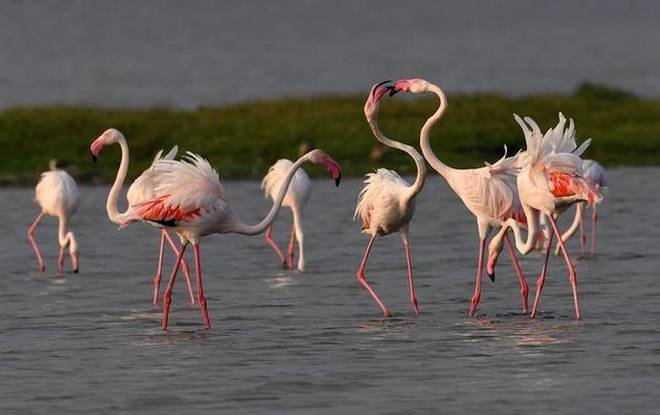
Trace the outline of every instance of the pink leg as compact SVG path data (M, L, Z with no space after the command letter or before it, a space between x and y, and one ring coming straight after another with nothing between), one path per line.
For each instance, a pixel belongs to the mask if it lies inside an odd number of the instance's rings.
M411 304L417 316L420 314L418 303L415 293L413 274L412 267L412 260L410 250L410 245L407 236L404 236L403 241L405 252L407 264L408 278L409 287L410 299Z
M515 272L520 284L520 289L523 305L523 314L526 314L528 311L528 286L525 279L520 265L516 255L515 250L511 242L507 232L504 237L507 248L512 260Z
M63 272L64 268L64 267L65 247L60 247L59 252L57 264L57 269L59 273Z
M561 238L562 237L558 237L558 243L562 251L567 267L569 271L569 282L572 288L576 318L576 319L580 319L581 316L580 311L578 299L577 284L577 278L575 270L570 257ZM551 222L554 232L558 235L560 235L556 222L556 218L550 217Z
M169 317L169 312L171 304L171 295L176 277L184 254L188 243L184 243L178 251L178 255L167 285L163 298L163 306L162 329L167 330L168 323Z
M202 273L200 256L199 249L199 244L194 244L193 246L195 259L196 277L197 283L198 301L206 329L210 329L211 325L207 309L207 302L204 295L202 277Z
M373 235L369 242L362 261L356 274L359 282L370 293L373 298L381 308L385 317L391 316L391 314L384 304L367 281L364 272L366 266L367 260L375 240L377 236Z
M41 220L45 214L44 212L41 212L30 226L28 229L27 235L29 239L37 258L39 265L39 270L43 272L45 269L45 267L42 255L37 242L33 235L34 231Z
M195 302L190 275L190 270L187 261L184 259L182 259L183 270L186 281L191 305L195 305ZM171 247L176 256L179 252L179 251L174 242L167 231L163 229L164 235Z
M479 249L476 279L475 290L471 300L471 306L469 312L469 316L474 316L476 312L477 307L480 300L481 289L483 268L483 258L485 249L486 239L480 240Z
M579 226L580 240L580 255L581 257L585 255L585 251L586 237L584 230L584 225L583 220L580 220Z
M596 205L593 206L592 219L592 223L591 244L591 253L592 257L595 253L596 243L596 232L598 217Z
M537 312L541 293L545 280L546 275L547 273L548 263L554 235L554 232L550 232L548 243L548 245L541 272L537 280L537 287L535 297L531 314L531 318L535 317ZM561 240L561 237L558 238Z
M272 233L272 225L267 228L267 230L265 234L265 239L267 242L273 249L279 258L283 268L287 268L287 263L286 259L284 255L276 243L271 237Z
M290 239L288 247L288 267L291 269L295 268L294 267L294 253L295 231L295 222L292 226Z
M161 231L161 239L159 252L159 256L156 275L153 280L153 289L152 304L157 305L160 284L162 273L163 259L165 239L166 232L163 228Z

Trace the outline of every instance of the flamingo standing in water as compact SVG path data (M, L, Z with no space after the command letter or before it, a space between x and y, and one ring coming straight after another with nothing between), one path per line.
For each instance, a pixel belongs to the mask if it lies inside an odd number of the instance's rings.
M254 235L264 232L273 222L281 206L289 185L297 170L306 162L324 165L334 178L338 187L341 177L340 167L328 154L321 150L313 150L300 158L293 164L281 186L273 206L264 219L256 225L247 225L240 218L229 201L216 171L212 168L208 161L196 154L188 153L184 161L162 160L154 166L154 193L152 198L137 205L130 206L123 218L122 227L134 221L142 221L158 227L172 229L179 235L181 246L164 294L162 328L167 330L171 303L171 294L182 258L189 243L193 245L195 261L198 301L206 329L211 326L204 294L199 246L201 237L216 233L224 234L231 233ZM98 153L102 147L111 143L107 137L100 136L92 145L92 154Z
M121 160L117 176L108 196L106 208L109 219L116 224L122 224L125 216L128 211L120 213L117 205L119 194L125 180L129 165L129 151L127 141L121 132L112 128L107 130L95 141L96 145L92 144L92 153L95 161L101 152L104 146L117 143L121 146ZM130 186L126 195L129 207L137 205L153 197L154 189L155 166L163 160L173 160L178 150L176 146L163 157L162 150L158 152L151 166L142 173ZM163 258L165 241L167 240L174 253L178 256L179 251L166 229L161 229L161 238L157 270L153 280L153 290L152 303L156 306L162 274ZM183 265L191 304L194 304L194 296L190 279L189 267L185 259Z
M448 166L439 160L429 145L430 128L443 117L447 107L447 100L441 88L423 79L401 79L394 84L391 95L400 92L420 93L431 92L438 96L440 101L439 108L425 123L420 132L420 145L425 158L434 169L442 176L461 199L470 212L476 217L479 240L475 290L471 300L470 317L475 314L480 300L484 257L486 240L492 228L499 228L510 218L517 220L524 220L516 186L516 170L517 156L506 158L506 146L504 156L494 164L472 169L456 169ZM520 285L523 313L528 311L528 287L513 247L505 232L504 239L513 262L513 266ZM488 266L488 276L494 281L494 262Z
M267 229L265 235L265 239L273 249L281 261L283 268L294 268L294 239L297 241L299 250L298 270L303 271L305 267L304 248L304 236L302 222L303 209L308 200L311 189L311 182L304 169L300 168L296 172L289 186L289 188L283 201L282 206L290 208L293 216L291 234L288 247L288 258L286 258L276 243L272 238L272 223ZM261 184L261 188L264 189L265 195L275 201L279 190L287 174L293 165L293 162L287 159L280 159L270 167L268 172Z
M408 235L408 226L415 210L415 198L422 190L426 176L426 169L423 157L411 146L390 139L384 136L380 130L377 119L381 97L393 88L382 86L391 81L387 81L374 85L363 108L368 123L377 139L385 145L406 152L415 162L417 169L417 176L412 186L407 183L397 172L382 168L378 169L375 173L368 173L365 186L360 193L355 213L355 217L359 216L362 222L362 232L371 236L364 255L356 274L359 282L366 289L381 308L385 316L391 316L390 312L368 282L364 272L369 255L377 236L384 236L395 232L399 233L405 252L407 264L410 301L415 312L419 317L419 308L414 289L413 268Z
M28 229L27 234L38 260L40 271L45 271L45 264L37 242L33 233L44 215L57 216L59 220L58 241L60 247L57 266L59 272L63 272L65 250L68 245L73 273L79 272L78 251L78 246L74 233L68 230L68 224L71 217L78 209L80 202L80 193L74 180L65 170L59 170L51 166L51 171L47 171L41 174L41 178L36 187L35 198L42 210Z
M527 254L533 249L537 235L537 223L539 215L545 215L551 224L552 230L549 234L544 262L537 283L537 287L531 317L535 317L547 271L548 261L554 235L561 235L558 229L556 219L561 212L573 204L580 202L597 203L602 199L601 193L583 178L583 161L579 156L586 150L590 143L590 138L576 148L574 124L571 119L568 128L564 129L566 118L559 112L559 121L556 127L543 134L533 119L527 117L523 120L514 114L515 119L521 127L525 136L527 150L523 156L522 168L517 178L518 189L527 224L527 239L523 240L518 222L510 218L494 238L489 249L489 255L496 255L501 248L501 238L510 226L513 230L517 249L523 254ZM576 318L581 318L577 288L577 277L574 266L560 236L558 242L569 272L569 282L572 289Z
M598 202L594 201L590 203L580 203L576 204L576 211L573 223L562 235L562 241L566 242L575 232L579 227L580 245L580 254L582 257L585 253L586 236L584 230L583 216L584 210L587 205L592 209L591 224L591 239L590 254L593 256L595 252L596 240L596 230L598 218L597 208ZM597 162L593 160L585 159L582 166L583 172L583 177L591 186L600 191L605 190L607 185L606 181L604 168ZM559 254L560 249L559 246L555 249L555 254Z

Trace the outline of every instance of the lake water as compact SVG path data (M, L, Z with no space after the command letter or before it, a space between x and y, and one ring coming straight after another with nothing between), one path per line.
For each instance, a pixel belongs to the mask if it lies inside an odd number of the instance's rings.
M652 52L660 40L660 5L657 1L573 0L484 2L476 0L381 2L363 0L272 2L253 0L229 1L121 0L98 2L59 0L1 2L0 10L0 109L20 105L44 105L57 103L126 106L168 105L183 108L269 98L327 93L366 92L371 84L382 79L422 76L451 91L499 91L518 94L539 91L568 92L584 80L608 83L645 95L660 96L660 53Z
M24 231L37 213L30 189L0 189L2 227L0 291L0 413L5 414L55 413L136 414L261 413L308 414L384 413L397 414L489 412L493 413L656 414L660 403L660 345L657 235L660 169L610 169L610 193L602 208L598 257L577 261L583 320L574 322L570 290L562 260L554 256L537 320L521 315L517 283L507 256L503 254L495 284L485 278L480 310L474 319L466 316L472 291L476 249L476 224L441 178L432 177L421 196L410 232L421 316L417 319L407 301L405 262L398 237L392 235L377 242L366 273L395 315L386 320L353 275L368 240L351 219L360 179L347 179L337 191L330 180L316 181L306 214L307 272L282 271L262 237L216 236L204 239L201 247L212 330L203 330L199 310L188 305L181 277L176 286L170 332L160 331L160 308L150 305L151 281L157 255L158 232L140 223L118 232L104 214L105 187L82 187L82 205L72 224L80 242L81 272L58 275L54 270L56 253L56 219L47 219L36 233L47 259L47 271L40 274ZM257 220L268 208L255 181L227 182L227 192L247 221ZM541 263L538 253L521 260L532 290ZM284 244L291 215L283 210L274 237Z

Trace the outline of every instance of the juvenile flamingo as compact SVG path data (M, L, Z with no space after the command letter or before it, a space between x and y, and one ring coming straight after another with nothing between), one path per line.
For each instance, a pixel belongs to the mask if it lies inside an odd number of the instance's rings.
M540 275L537 281L537 287L531 317L536 317L541 293L546 277L548 261L554 235L560 235L556 221L557 215L573 204L580 202L596 203L602 199L601 194L582 177L583 160L579 157L587 148L591 140L587 140L576 148L574 124L570 119L568 129L564 129L566 118L559 112L559 121L556 127L542 134L537 124L529 116L523 120L514 114L515 119L521 127L525 136L526 146L522 168L516 179L521 202L527 221L527 239L523 240L518 222L512 219L508 220L491 242L488 255L496 255L501 248L502 236L510 226L513 230L517 249L523 254L527 254L533 249L537 235L537 223L539 215L545 215L551 224L552 230L549 234L546 253ZM560 236L558 242L569 272L569 282L572 289L576 319L581 317L578 298L577 277L572 261Z
M584 230L583 216L585 207L588 205L592 210L591 221L591 230L590 253L593 256L595 252L596 242L596 232L598 217L597 208L598 202L594 201L591 203L580 203L576 204L576 211L574 219L571 225L562 235L562 241L567 242L579 227L580 245L580 254L582 257L585 253L585 248L586 236ZM604 168L597 161L587 159L583 161L583 177L591 186L600 191L606 189L607 185ZM555 250L555 254L559 254L559 245Z
M154 194L151 199L134 206L129 206L127 213L123 217L122 227L134 221L142 221L158 227L173 229L179 235L181 246L164 294L162 328L167 330L172 291L181 260L188 244L192 243L194 251L198 301L206 329L211 327L207 309L207 302L204 295L199 247L201 237L216 233L224 234L231 233L254 235L264 232L272 223L280 208L294 174L306 162L324 165L334 178L338 187L341 177L340 166L327 154L321 150L313 150L297 160L290 169L280 189L271 209L263 220L255 225L247 225L240 218L229 201L217 173L205 158L189 152L184 161L162 160L154 166ZM98 152L103 146L108 144L104 137L100 137L92 145L93 154Z
M99 136L92 146L92 153L95 161L105 146L118 143L121 149L121 160L117 176L108 196L106 208L109 219L116 224L122 224L127 211L120 214L117 206L119 194L123 186L129 166L129 149L126 139L120 131L112 128L107 130ZM162 150L158 152L151 166L142 173L130 186L126 195L128 206L134 206L153 198L155 167L161 161L174 159L177 152L176 146L162 158ZM166 239L176 256L179 252L173 240L165 229L161 229L161 239L159 253L159 257L156 274L153 279L153 288L152 303L156 306L162 274L164 247ZM183 266L191 304L194 304L194 296L190 279L189 266L184 259Z
M371 295L382 310L385 316L391 316L390 312L368 282L364 272L369 255L377 236L384 236L395 232L399 233L405 252L407 264L410 301L415 312L419 317L419 308L415 293L413 275L413 268L408 235L408 226L415 210L415 198L422 190L426 176L426 169L423 158L413 147L390 139L384 136L380 130L377 119L381 97L393 88L382 86L391 81L386 81L375 85L372 89L364 106L364 111L366 119L377 139L385 145L406 152L414 161L417 168L417 176L412 186L407 183L397 172L382 168L373 173L367 174L366 185L360 192L354 218L359 216L362 222L362 232L371 236L364 255L356 274L359 282Z
M52 171L47 171L41 174L41 178L36 187L35 200L41 207L41 211L28 229L27 234L38 260L40 271L45 271L45 264L37 242L33 233L44 215L57 216L59 220L58 241L60 247L57 265L58 272L63 272L65 247L69 246L69 253L74 274L79 271L78 245L74 233L68 230L68 224L71 217L78 209L80 202L80 193L74 180L67 172L51 167Z
M504 157L493 164L486 163L485 167L469 169L456 169L448 166L439 160L429 145L430 131L433 125L443 118L447 105L447 100L441 88L423 79L403 79L396 82L391 93L408 92L416 94L430 92L438 96L440 102L437 110L425 123L420 132L420 144L424 157L435 170L443 177L476 219L479 239L479 251L478 255L475 288L469 312L470 317L475 314L480 300L486 240L492 228L499 228L510 218L517 220L524 220L516 186L516 156L506 158L506 146ZM528 311L528 286L509 238L504 232L504 238L513 263L514 270L519 281L523 313ZM494 281L494 262L488 266L488 276Z
M282 206L291 209L293 218L292 223L291 234L288 247L288 257L286 257L272 238L272 224L266 229L265 238L268 243L273 249L281 261L283 268L294 268L294 240L297 241L299 250L299 257L297 266L298 270L303 271L305 267L304 246L304 236L302 219L303 217L303 210L311 191L311 182L304 169L300 168L296 172L289 186L289 188L283 201ZM287 159L280 159L270 167L268 172L261 183L261 187L264 191L266 197L276 200L277 194L288 172L293 165L293 162Z

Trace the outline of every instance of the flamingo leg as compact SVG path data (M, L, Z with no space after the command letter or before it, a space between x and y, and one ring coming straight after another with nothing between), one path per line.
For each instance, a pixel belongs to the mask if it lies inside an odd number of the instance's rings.
M190 275L190 270L187 261L184 259L182 259L182 263L184 274L186 281L191 305L195 305L195 299L193 291L192 286ZM176 256L179 252L179 251L171 237L167 231L163 229L164 235L171 247Z
M276 243L271 237L272 233L272 225L267 228L266 234L265 232L265 239L267 242L273 249L279 258L283 268L287 268L287 264L286 259L284 255L277 244Z
M523 307L523 314L526 314L528 311L528 285L526 281L517 257L513 246L511 242L507 232L504 238L509 254L510 254L515 272L520 284L520 290L522 299Z
M555 234L554 232L550 232L548 239L548 244L544 261L541 272L537 280L537 287L534 301L532 311L530 317L533 318L536 316L537 311L541 293L545 280L547 272L549 258L552 247L553 238ZM559 236L559 241L562 238ZM557 235L561 235L558 232Z
M161 237L158 262L156 274L153 280L153 289L152 304L155 305L157 304L161 278L162 276L163 256L164 252L165 236L166 232L163 228L161 231Z
M474 316L480 299L482 281L483 267L483 259L485 250L486 240L484 237L484 239L480 239L476 278L475 289L471 301L471 306L469 312L469 316Z
M39 265L39 270L43 272L45 270L45 266L43 258L39 247L35 237L34 236L34 232L39 223L45 214L44 212L40 212L37 216L33 223L32 223L28 229L27 235L29 239L37 258Z
M288 268L293 269L294 267L294 246L296 233L295 230L295 221L292 225L291 233L288 248Z
M59 252L57 264L57 269L59 273L63 272L64 268L64 267L65 247L61 246L59 250Z
M580 311L578 298L577 285L577 276L573 265L570 257L561 238L558 238L558 242L563 254L567 267L569 271L569 282L571 286L572 290L575 310L576 318L579 320L581 316ZM559 235L555 217L550 217L551 222L554 232Z
M177 258L168 282L165 292L163 296L163 305L162 328L163 330L167 330L168 323L169 317L169 312L171 304L171 295L176 277L184 254L187 246L187 242L182 244L180 250L178 250Z
M404 248L406 257L408 276L408 281L410 297L410 301L413 308L417 316L421 315L420 314L417 298L416 299L414 284L412 259L410 249L410 245L407 233L400 233Z
M598 217L596 205L594 203L593 207L592 218L592 223L591 244L591 253L592 257L595 253L596 241L596 232Z
M390 312L370 285L366 279L364 272L368 258L376 238L376 235L371 237L371 238L366 249L363 259L356 273L358 280L363 287L367 290L382 310L385 317L391 316Z
M202 273L200 256L199 249L199 244L193 244L194 253L195 259L196 279L197 283L198 301L206 329L210 329L211 325L207 309L207 302L204 295L202 277Z

